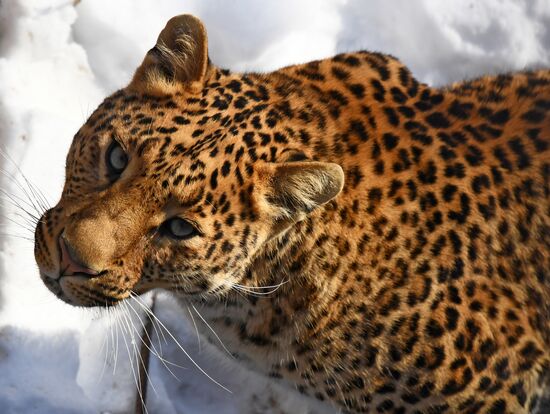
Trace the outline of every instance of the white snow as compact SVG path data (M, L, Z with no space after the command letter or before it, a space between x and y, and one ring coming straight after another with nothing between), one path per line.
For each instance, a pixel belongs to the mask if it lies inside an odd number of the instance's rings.
M65 155L74 133L105 95L124 86L168 19L175 14L192 13L202 18L208 28L211 60L218 65L240 71L268 71L282 66L330 56L338 52L365 49L392 53L409 66L420 80L434 84L442 84L481 74L550 65L550 0L392 0L261 0L224 1L220 0L83 0L75 6L71 0L0 0L0 147L12 160L0 155L0 192L25 198L22 189L8 176L13 175L29 191L15 165L44 193L50 204L55 204L63 185ZM73 308L58 301L41 284L34 261L32 241L6 235L32 236L28 221L16 215L3 195L0 234L0 405L2 413L129 413L134 411L135 387L127 350L139 343L129 335L130 325L123 320ZM289 401L256 375L242 376L231 364L207 353L203 342L200 351L193 326L185 321L183 313L166 294L159 294L157 316L206 372L233 392L227 393L198 371L171 338L154 342L157 349L162 344L164 358L184 368L168 365L178 380L155 358L151 358L150 377L156 392L149 388L148 405L151 413L240 413L252 405L259 412L269 412L265 405L271 396L292 408L291 412L305 412L304 401ZM136 328L142 327L135 314L130 310Z

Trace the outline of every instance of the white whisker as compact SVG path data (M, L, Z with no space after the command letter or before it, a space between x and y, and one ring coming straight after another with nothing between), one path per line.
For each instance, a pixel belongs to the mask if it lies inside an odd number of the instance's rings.
M109 333L106 333L103 340L102 345L99 352L100 353L104 352L104 359L101 372L97 380L96 384L99 384L103 378L104 374L106 370L107 363L109 351ZM105 313L109 316L108 308L105 308Z
M210 380L221 388L229 393L233 393L229 389L224 386L209 375L205 370L201 368L198 364L184 348L176 338L160 320L155 316L153 317L156 318L160 325L175 343L177 346L184 354L196 368ZM138 301L135 303L139 303L142 308L148 308ZM138 297L135 294L134 297Z
M192 313L188 305L187 308L187 309L190 316L196 332L198 345L199 353L202 353L200 336L198 329L198 328Z
M277 289L288 282L290 280L286 279L275 285L261 286L249 286L237 284L233 284L236 286L245 288L250 289L257 289L261 290L272 289Z
M125 335L122 335L128 355L136 389L138 393L139 399L141 403L141 407L147 412L146 402L144 398L142 387L141 383L139 379L139 371L137 374L135 370L139 368L139 362L136 355L136 368L134 368L133 359L130 355L130 348L126 339ZM125 330L125 328L122 319L126 320L126 316L123 311L120 316L122 317L121 322L120 320L122 329L127 331L132 338L131 340L132 342L134 354L136 353L135 344L135 340L133 337L133 333L128 326Z
M233 354L228 350L218 335L198 311L194 305L192 305L192 307L199 317L206 325L214 335L221 345L231 358L234 358Z
M143 328L144 334L151 345L149 345L145 342L141 336L140 337L141 341L146 348L150 351L152 355L156 356L173 377L179 381L181 381L173 372L167 365L171 365L180 368L185 368L165 359L162 354L157 351L153 344L152 338L151 338L147 328L143 322L139 314L133 307L130 302L127 301L122 303L131 309L139 320ZM135 298L130 297L131 300Z
M134 332L133 337L132 343L136 352L137 357L138 357L142 367L147 380L146 383L150 383L153 390L158 397L158 394L154 385L147 371L148 361L143 359L141 350L138 347L138 343L135 339L135 337L138 337L143 345L150 351L153 352L141 335L147 335L147 338L150 338L146 328L141 319L140 315L136 312L136 316L140 321L143 327L143 333L138 330L133 323L133 319L128 311L126 319L126 324L130 326ZM122 302L121 305L123 305L126 309L131 308L135 313L135 311L132 307L128 305L128 302Z
M242 292L249 295L259 297L263 297L271 295L277 291L278 289L290 280L286 279L275 285L261 286L248 286L240 284L234 283L230 286L233 290Z

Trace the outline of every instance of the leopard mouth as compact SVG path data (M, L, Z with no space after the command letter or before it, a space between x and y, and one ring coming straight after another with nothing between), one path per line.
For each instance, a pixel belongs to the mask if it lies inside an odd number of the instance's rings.
M100 291L92 287L89 282L90 280L89 275L76 273L68 275L61 274L58 278L54 278L42 272L40 274L43 281L47 288L61 300L70 305L80 307L108 307L113 306L130 296L130 291L117 292L116 296L108 294L104 291Z
M203 289L185 285L175 284L165 281L155 281L146 283L138 282L131 290L131 295L141 295L146 293L152 290L157 289L165 290L176 294L183 297L194 298L203 297L205 293L209 293Z

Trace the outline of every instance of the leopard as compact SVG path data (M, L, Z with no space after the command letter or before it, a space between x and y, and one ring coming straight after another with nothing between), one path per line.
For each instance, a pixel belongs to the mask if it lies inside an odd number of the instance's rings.
M75 135L66 158L66 178L59 203L45 212L35 229L35 256L43 283L62 301L78 307L111 307L155 289L167 291L181 303L200 307L210 329L200 328L201 334L218 347L225 346L238 365L252 370L291 392L341 413L534 413L549 386L550 340L550 70L542 68L490 75L438 87L422 83L395 56L362 50L270 71L237 73L216 66L210 59L205 24L190 14L171 18L126 87L105 98Z

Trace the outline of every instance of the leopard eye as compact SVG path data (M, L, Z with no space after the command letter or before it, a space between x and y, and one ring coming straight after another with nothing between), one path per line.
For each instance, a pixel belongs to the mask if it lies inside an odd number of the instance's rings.
M167 236L179 240L188 239L197 235L198 233L194 226L186 220L177 217L166 221L162 224L161 229L162 233Z
M117 142L113 141L109 147L106 153L106 163L108 170L109 174L113 176L117 176L121 174L127 166L128 162L128 157L121 145Z

